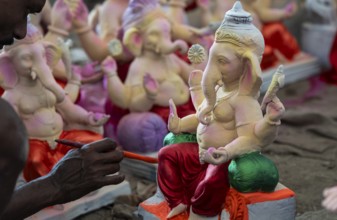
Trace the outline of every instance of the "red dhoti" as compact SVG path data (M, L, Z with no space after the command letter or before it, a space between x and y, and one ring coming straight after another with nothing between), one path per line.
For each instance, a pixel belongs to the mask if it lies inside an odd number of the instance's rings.
M300 48L296 40L287 29L281 22L274 22L268 23L263 25L262 31L265 41L266 48L263 61L261 65L263 69L268 68L274 65L277 60L273 51L278 50L286 59L291 60L300 52Z
M195 110L192 101L192 99L188 99L190 100L186 103L182 105L176 106L177 108L177 112L179 117L182 118L189 115L194 114L195 114ZM164 107L155 105L150 111L157 114L158 114L167 124L170 113L170 111L169 107Z
M28 158L24 170L24 176L27 181L30 181L44 175L48 174L53 167L68 151L72 149L71 147L60 144L57 144L55 149L51 149L47 141L43 141L36 139L29 139L29 145L30 145ZM90 131L78 130L74 130L72 131L63 131L59 138L59 139L63 139L70 140L83 143L88 143L99 140L103 138L101 135Z
M295 38L294 38L283 24L279 22L276 22L272 23L264 24L262 30L263 35L265 39L265 44L270 46L275 49L276 49L284 56L289 60L292 60L296 54L300 53L300 49L298 44Z
M222 210L224 206L226 195L229 189L228 170L229 162L218 166L207 164L201 165L199 161L198 144L196 143L182 143L167 146L161 149L159 153L158 178L158 184L160 189L164 195L171 209L182 203L192 207L193 212L200 215L209 216L209 217L218 215Z

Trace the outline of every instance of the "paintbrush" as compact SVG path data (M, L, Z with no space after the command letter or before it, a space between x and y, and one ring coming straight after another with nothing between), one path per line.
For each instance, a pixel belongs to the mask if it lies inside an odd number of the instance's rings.
M127 151L123 151L124 157L127 158L142 161L149 163L154 163L152 164L158 163L158 158L155 158L141 155ZM62 144L68 146L76 148L80 148L86 144L63 139L56 139L55 142L59 143L57 144Z

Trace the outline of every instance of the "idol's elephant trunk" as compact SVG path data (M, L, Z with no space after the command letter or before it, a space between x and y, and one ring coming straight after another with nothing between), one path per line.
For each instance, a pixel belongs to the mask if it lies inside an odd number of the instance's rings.
M58 103L62 102L64 100L65 96L65 92L64 90L56 81L49 66L47 64L45 60L44 62L42 58L41 60L34 64L33 63L32 71L32 75L36 74L37 79L39 79L44 87L53 93L56 97Z
M184 53L187 51L188 47L187 43L186 42L182 40L178 40L174 41L173 42L169 40L165 40L160 44L158 44L156 53L157 52L163 54L170 54L175 52L179 50L180 51Z
M221 72L215 67L208 64L203 75L201 83L202 88L205 98L206 102L206 106L203 106L203 107L199 113L198 111L198 116L201 123L206 124L208 123L206 118L208 114L212 111L215 105L216 101L216 92L215 88L217 84L218 85L220 80L222 80Z

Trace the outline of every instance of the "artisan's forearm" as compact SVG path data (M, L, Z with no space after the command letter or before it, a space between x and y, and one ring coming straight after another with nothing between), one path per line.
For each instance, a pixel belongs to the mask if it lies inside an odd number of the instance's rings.
M56 205L58 200L57 197L58 193L56 189L57 189L52 183L48 177L42 177L32 181L15 190L10 202L6 208L3 214L0 219L8 219L13 220L26 218L41 210L42 209L52 205Z

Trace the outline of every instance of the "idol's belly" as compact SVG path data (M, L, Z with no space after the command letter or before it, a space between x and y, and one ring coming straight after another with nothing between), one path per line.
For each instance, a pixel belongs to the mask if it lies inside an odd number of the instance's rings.
M29 137L32 138L45 140L48 139L53 138L61 133L63 129L63 121L61 117L58 113L56 113L54 109L42 108L35 112L34 114L30 115L25 115L24 119L23 120L28 132Z
M235 127L236 126L231 126L225 125L222 123L212 121L209 125L207 125L199 124L198 128L197 129L197 137L198 143L200 148L207 149L211 147L217 148L219 147L223 147L225 146L236 138L237 138L237 133Z
M168 106L169 102L171 98L177 106L182 105L188 102L189 98L189 91L187 85L186 86L184 82L175 81L173 82L167 81L162 83L161 82L158 93L160 98L156 99L156 105L163 106Z

